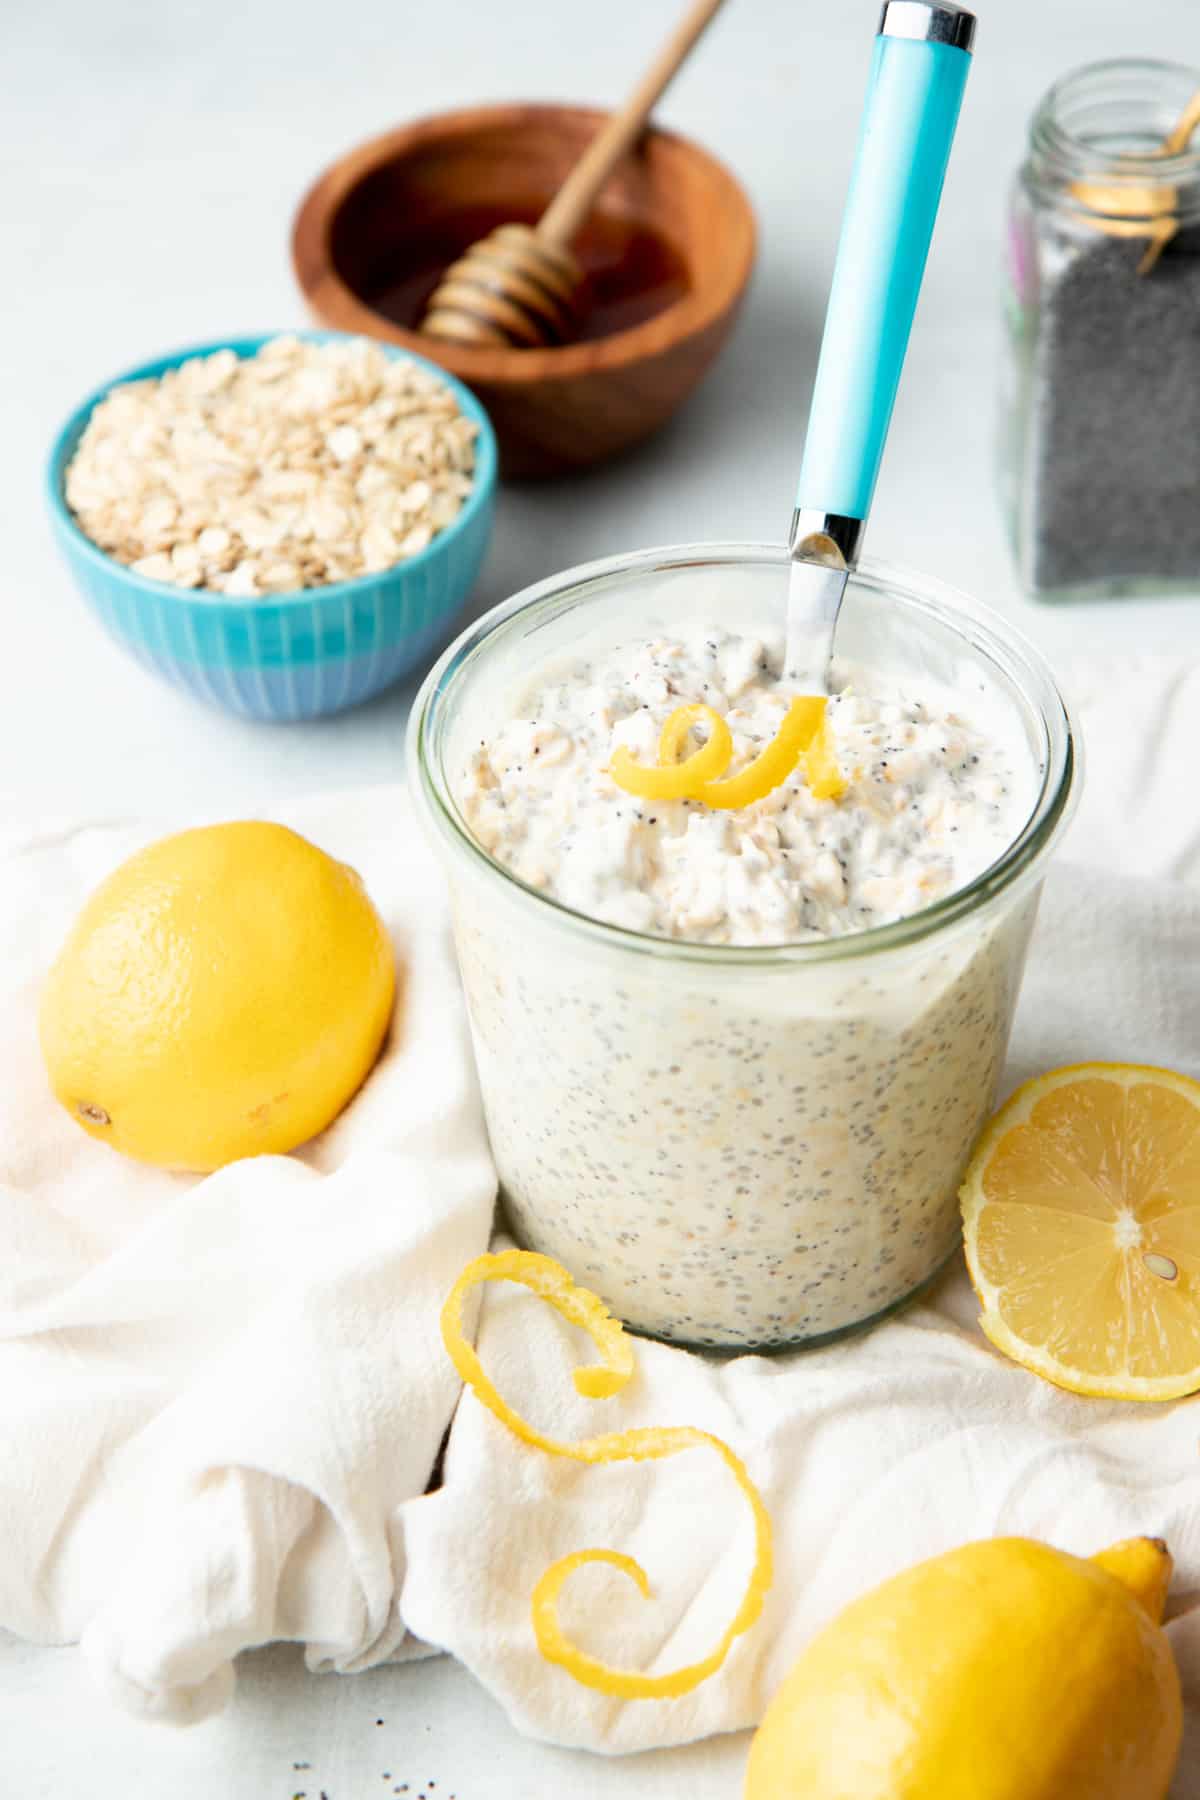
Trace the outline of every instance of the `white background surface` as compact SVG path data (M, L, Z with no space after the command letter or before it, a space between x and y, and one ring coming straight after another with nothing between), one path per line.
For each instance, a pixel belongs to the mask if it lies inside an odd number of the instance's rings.
M0 1L0 206L4 251L0 480L7 613L0 657L0 821L57 814L268 810L279 794L397 778L408 689L338 719L299 727L252 727L205 710L142 672L101 636L58 565L41 512L42 461L55 427L86 390L158 349L304 322L286 256L290 213L313 173L350 144L415 113L497 97L612 101L675 17L681 0L390 1L244 0L44 0L36 7ZM702 393L666 434L624 462L563 484L507 490L473 611L574 561L642 545L711 537L782 537L790 514L809 386L876 13L875 0L732 0L660 115L723 154L747 184L764 234L757 278L737 336ZM95 1696L74 1654L0 1642L0 1791L16 1795L261 1800L294 1795L359 1800L408 1784L406 1800L572 1793L734 1800L745 1749L733 1740L619 1765L523 1744L463 1672L443 1662L349 1678L308 1678L291 1648L249 1657L231 1713L186 1735L126 1722ZM994 496L992 469L1003 203L1030 109L1051 79L1083 60L1132 53L1200 60L1192 0L982 0L979 47L869 538L873 553L927 569L1004 609L1061 661L1081 651L1200 649L1200 606L1188 600L1048 610L1022 600L1013 579Z

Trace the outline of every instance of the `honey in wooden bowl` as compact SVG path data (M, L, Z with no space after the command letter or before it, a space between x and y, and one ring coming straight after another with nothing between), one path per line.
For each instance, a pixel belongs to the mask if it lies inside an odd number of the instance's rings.
M321 176L303 202L294 225L293 257L298 280L317 321L402 344L435 360L469 384L488 408L500 439L502 472L507 476L546 475L599 461L646 437L668 419L709 369L731 328L752 267L755 244L754 216L739 184L708 152L674 134L650 130L608 183L573 247L589 274L588 304L577 341L554 348L526 350L458 344L414 329L439 276L461 251L502 222L535 222L605 116L591 109L518 105L481 108L419 121L354 150Z
M402 233L373 245L370 236L359 231L355 194L334 223L332 261L347 284L387 321L415 331L444 270L467 248L506 222L536 224L538 209L535 199L514 208L466 207L437 218L415 221L411 236ZM594 341L634 328L680 301L689 292L688 268L680 252L667 239L640 222L612 214L595 213L573 243L573 253L587 274L586 302L576 336L578 342Z

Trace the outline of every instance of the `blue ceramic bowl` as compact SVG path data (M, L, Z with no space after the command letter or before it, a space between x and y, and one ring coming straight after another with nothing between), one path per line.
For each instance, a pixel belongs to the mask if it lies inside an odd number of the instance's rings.
M269 598L242 600L149 579L114 560L84 535L64 499L65 472L92 411L112 386L158 375L190 358L228 347L241 356L253 355L272 334L190 347L134 368L91 395L68 420L55 441L48 466L48 499L54 532L85 598L110 634L143 665L205 701L257 720L298 720L341 711L380 691L425 661L444 636L477 577L492 528L497 470L496 441L487 415L471 392L435 364L383 345L384 352L420 363L451 389L461 410L479 425L473 488L459 515L426 549L382 573ZM314 331L297 334L321 343L344 335L337 332Z

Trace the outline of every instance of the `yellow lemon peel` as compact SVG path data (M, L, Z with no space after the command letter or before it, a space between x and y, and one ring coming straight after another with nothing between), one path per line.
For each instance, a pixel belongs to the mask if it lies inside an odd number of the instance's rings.
M823 712L818 730L804 753L808 786L814 798L838 800L845 791L847 783L837 762L827 708Z
M623 745L614 752L610 765L611 777L623 790L646 799L693 799L714 809L733 810L750 805L779 787L803 760L810 790L817 799L839 800L847 785L837 762L828 719L827 702L824 696L798 696L792 700L774 738L747 766L732 777L721 779L732 755L732 738L725 720L705 703L692 703L675 709L667 718L660 732L657 767L638 764ZM701 748L681 761L677 760L691 728L704 722L709 736Z
M574 1646L561 1628L557 1610L560 1593L573 1571L589 1563L603 1563L625 1573L647 1599L652 1592L647 1574L634 1559L609 1549L584 1549L557 1560L538 1580L531 1599L532 1628L541 1654L584 1685L620 1699L671 1698L691 1691L720 1667L734 1641L757 1621L774 1572L770 1516L742 1461L721 1439L693 1427L636 1428L570 1442L550 1438L526 1422L500 1395L463 1332L463 1308L469 1292L486 1281L516 1281L552 1305L564 1319L588 1332L602 1361L574 1370L575 1389L586 1397L611 1397L627 1385L634 1372L633 1350L625 1331L597 1296L575 1284L566 1268L544 1255L515 1250L482 1255L463 1268L443 1307L441 1323L444 1345L458 1372L483 1405L517 1437L547 1453L587 1464L658 1460L695 1448L710 1448L722 1459L751 1507L755 1537L755 1563L738 1611L713 1650L700 1661L656 1677L616 1668Z
M661 768L686 765L694 771L696 767L695 758L685 759L685 765L680 765L680 754L689 731L696 725L705 724L710 732L706 747L715 741L720 743L722 752L721 760L702 775L700 780L723 774L732 756L732 739L726 722L715 710L704 703L691 703L674 709L664 722L658 742L658 763Z
M784 782L812 743L824 719L826 703L824 697L800 696L793 699L774 738L738 775L722 780L709 780L692 790L692 797L713 808L724 809L741 808L762 798Z
M627 792L643 798L665 799L691 797L699 784L724 772L732 756L732 738L725 720L707 705L697 703L675 709L665 722L660 737L658 766L638 764L625 746L619 746L610 760L610 772L617 785ZM691 726L704 722L710 730L707 740L695 753L680 762L675 760Z
M566 1270L551 1258L537 1253L513 1250L482 1255L463 1268L444 1304L440 1321L445 1349L464 1383L471 1388L478 1398L515 1436L553 1455L575 1456L578 1446L565 1445L540 1433L511 1408L495 1388L463 1330L463 1303L472 1289L485 1282L507 1280L521 1285L550 1302L564 1319L586 1331L601 1354L602 1362L573 1370L575 1389L585 1398L609 1398L627 1385L635 1370L633 1349L621 1323L612 1316L597 1295L575 1285Z

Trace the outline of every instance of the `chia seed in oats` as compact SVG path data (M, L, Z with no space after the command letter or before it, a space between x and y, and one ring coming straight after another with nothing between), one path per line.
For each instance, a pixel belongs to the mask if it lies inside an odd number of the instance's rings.
M753 806L718 814L693 801L638 801L611 782L607 759L620 742L649 763L667 713L695 699L725 715L734 737L734 773L772 737L795 686L779 678L782 646L708 627L544 670L518 711L470 754L456 797L480 844L524 881L584 915L647 934L641 956L542 930L525 942L463 888L455 893L457 937L491 1139L511 1222L521 1242L559 1258L634 1328L693 1345L763 1347L819 1339L865 1322L906 1298L938 1268L957 1243L956 1182L994 1099L1036 898L879 957L761 967L700 957L663 963L652 936L699 943L767 946L840 937L907 916L970 882L1012 841L1030 809L1033 770L946 704L843 693L829 703L833 739L849 788L840 802L814 801L800 772Z
M915 700L877 701L849 689L829 701L828 716L839 763L852 785L839 804L812 798L801 767L759 803L734 811L715 811L694 800L641 800L619 789L607 772L611 753L624 744L639 762L654 763L663 719L677 706L700 700L724 716L733 736L735 774L773 739L799 683L781 678L782 646L708 627L680 638L663 637L550 672L528 693L519 713L472 754L460 794L465 816L480 844L521 879L587 916L643 932L714 944L773 944L844 935L908 916L969 882L1011 839L1020 786L1005 750L977 732L956 711Z

